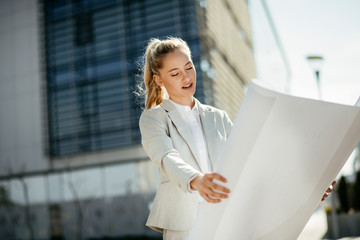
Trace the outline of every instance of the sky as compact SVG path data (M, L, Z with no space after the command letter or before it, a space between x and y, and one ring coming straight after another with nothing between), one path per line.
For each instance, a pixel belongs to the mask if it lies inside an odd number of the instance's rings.
M289 1L279 0L265 0L271 15L280 40L287 56L291 71L290 86L288 93L298 96L317 99L318 97L315 75L306 58L310 55L321 55L324 59L320 72L322 100L336 103L354 105L360 95L360 0L293 0ZM257 78L269 83L282 92L286 92L286 71L270 28L260 0L249 0L249 8L253 38L254 52L257 70ZM342 171L346 174L351 173L351 161L348 162Z

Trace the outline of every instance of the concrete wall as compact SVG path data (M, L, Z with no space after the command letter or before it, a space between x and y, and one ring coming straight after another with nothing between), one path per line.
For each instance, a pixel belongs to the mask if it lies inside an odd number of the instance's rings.
M332 218L331 216L327 216L327 222L328 230L324 237L324 238L335 239L333 238L338 238L351 237L360 236L360 212L355 212L351 214L341 214L337 216L337 220L338 236L335 236L333 223Z
M23 171L38 170L43 169L48 167L48 162L44 154L42 122L41 76L40 71L38 13L36 0L17 1L9 0L1 0L0 3L0 117L0 175Z
M78 202L72 201L49 205L45 204L28 205L28 212L24 206L0 206L0 237L6 239L51 239L51 236L64 239L84 239L108 237L116 237L129 235L136 236L157 236L161 238L161 234L154 231L146 227L145 224L149 211L148 207L155 194L136 194L130 193L125 196L102 199L89 199ZM82 219L80 211L82 209ZM49 209L57 209L56 211Z
M47 134L46 125L47 121L46 110L45 85L42 73L43 69L41 59L45 56L41 56L41 27L40 6L36 0L17 1L9 0L0 0L0 7L0 130L0 177L18 172L25 172L41 170L84 166L101 163L105 164L123 161L146 159L147 156L140 145L123 149L117 149L104 152L87 154L50 160L46 154Z
M214 100L214 105L225 110L229 114L230 118L234 119L237 113L245 93L244 86L256 75L252 49L252 40L250 28L250 21L248 11L247 0L226 0L222 1L212 0L208 0L205 11L207 20L205 36L211 40L208 44L211 65L214 72L213 80Z

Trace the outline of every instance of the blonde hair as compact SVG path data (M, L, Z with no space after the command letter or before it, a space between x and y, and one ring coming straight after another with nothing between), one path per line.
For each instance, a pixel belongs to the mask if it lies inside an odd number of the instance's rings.
M181 49L185 51L191 59L191 52L186 42L179 38L173 37L169 37L164 40L160 40L156 38L151 39L148 43L144 57L145 63L143 69L143 79L145 87L145 109L149 109L155 106L160 104L164 99L167 94L166 89L157 85L153 78L153 75L160 75L159 68L160 70L163 66L162 62L165 55L177 49Z

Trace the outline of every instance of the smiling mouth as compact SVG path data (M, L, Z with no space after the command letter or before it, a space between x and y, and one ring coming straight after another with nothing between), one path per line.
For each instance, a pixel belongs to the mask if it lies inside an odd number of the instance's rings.
M190 88L193 84L194 83L191 83L187 85L181 88L185 89Z

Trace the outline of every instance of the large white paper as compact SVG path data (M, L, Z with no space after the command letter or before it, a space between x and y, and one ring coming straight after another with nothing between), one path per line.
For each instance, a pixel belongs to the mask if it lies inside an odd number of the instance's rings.
M232 190L229 199L224 200L219 204L210 204L206 202L200 204L197 219L191 233L191 240L229 240L246 239L287 240L296 239L304 227L319 203L323 194L338 174L360 139L360 107L343 105L285 95L265 88L253 81L250 85L249 89L234 123L234 127L230 135L221 161L215 170L228 179L226 186Z

